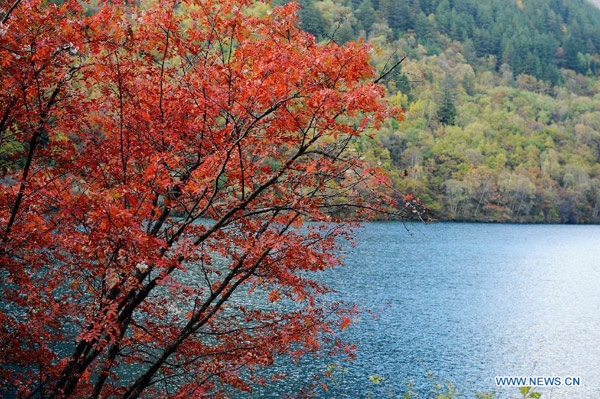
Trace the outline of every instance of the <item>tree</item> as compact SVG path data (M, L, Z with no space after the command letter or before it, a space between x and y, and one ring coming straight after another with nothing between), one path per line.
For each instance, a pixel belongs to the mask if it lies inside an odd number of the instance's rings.
M415 22L415 31L419 39L425 42L429 40L434 36L434 32L432 28L433 28L430 20L422 11L417 16Z
M0 314L0 390L19 397L219 397L230 388L249 390L257 368L270 365L278 354L302 355L316 350L349 321L350 310L316 301L328 289L310 278L310 273L340 264L334 250L352 227L331 215L353 208L358 221L374 209L387 209L387 198L371 194L370 186L385 182L374 170L345 152L354 137L399 113L381 100L385 90L374 82L368 47L360 43L316 45L313 37L298 29L295 4L274 9L267 17L248 17L244 0L211 1L105 2L97 12L88 12L79 0L67 0L57 4L43 0L1 3L2 31L0 38L0 136L22 144L0 185L0 275L2 279ZM283 299L300 303L289 307L272 305ZM252 295L261 306L251 306L245 298ZM307 220L335 223L302 224ZM126 374L118 371L133 364Z
M438 119L443 125L454 125L457 112L455 102L457 94L456 89L456 83L453 77L450 73L446 73L441 83L437 113Z
M388 7L387 13L389 26L393 29L396 35L399 31L407 29L412 27L410 19L410 12L409 7L408 0L400 0L396 1L390 1Z
M360 4L356 11L356 15L357 19L361 22L367 33L371 31L371 26L375 23L376 19L375 10L371 1L372 0L363 0Z
M350 21L346 18L344 21L340 22L333 32L332 37L337 43L344 44L354 39L355 35Z
M320 37L324 35L326 30L325 27L325 22L323 17L320 12L315 5L313 1L301 0L299 3L301 7L300 10L299 15L302 28L316 37Z
M580 49L580 45L575 37L571 35L568 38L565 44L565 54L563 66L566 68L571 69L578 72L581 72L579 58Z

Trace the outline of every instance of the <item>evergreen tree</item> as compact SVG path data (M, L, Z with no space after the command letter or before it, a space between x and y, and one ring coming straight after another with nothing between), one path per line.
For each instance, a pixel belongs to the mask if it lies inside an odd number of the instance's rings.
M438 5L435 12L436 20L440 29L442 33L447 34L449 33L451 24L450 23L450 19L451 9L450 5L449 0L442 0Z
M299 3L300 7L299 16L301 24L302 29L310 33L316 37L322 37L325 33L325 22L322 15L315 5L313 1L309 0L300 0Z
M357 18L361 23L367 33L370 31L371 27L376 20L375 11L371 0L363 0L358 8L355 13Z
M388 23L390 27L395 31L403 31L412 27L410 19L410 14L408 0L398 0L389 2L389 7L387 11L388 19Z
M563 66L568 69L571 69L575 71L580 71L579 55L580 51L580 45L576 38L572 34L567 40L564 47L564 59Z
M427 41L434 38L434 31L431 22L427 16L422 12L417 16L415 23L415 31L417 36L420 40Z
M440 91L440 95L437 112L438 121L445 125L454 125L456 121L457 111L455 102L457 95L457 90L455 78L450 73L446 73L444 78L441 83Z
M412 90L410 83L406 75L402 74L398 74L397 77L398 76L395 80L396 86L402 93L402 94L406 95L409 103L413 101L413 97Z
M339 43L342 44L355 39L355 33L351 24L349 20L345 19L340 25L335 33L334 40Z

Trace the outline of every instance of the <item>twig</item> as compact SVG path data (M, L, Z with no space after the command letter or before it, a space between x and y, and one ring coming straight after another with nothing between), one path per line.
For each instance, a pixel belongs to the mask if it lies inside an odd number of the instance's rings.
M407 57L408 56L405 56L401 59L395 64L386 72L384 73L380 76L373 82L376 84L380 82L380 81L386 77L404 61Z
M8 20L10 16L14 10L19 4L22 1L20 0L16 0L15 2L7 12L3 19L2 20L2 24L5 24Z

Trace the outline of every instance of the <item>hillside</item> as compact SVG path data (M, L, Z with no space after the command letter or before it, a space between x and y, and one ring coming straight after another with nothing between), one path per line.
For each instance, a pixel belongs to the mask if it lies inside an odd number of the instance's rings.
M406 120L400 124L392 123L377 133L375 142L356 143L364 155L388 169L398 190L416 195L429 205L434 217L443 220L585 223L600 221L600 84L599 77L600 11L583 0L412 0L316 1L302 0L301 25L322 39L333 36L338 42L364 38L376 49L374 62L379 71L401 56L407 55L400 72L385 82L391 99L406 109Z
M496 56L497 68L503 63L509 64L515 74L526 73L556 84L561 81L560 68L568 68L584 74L596 73L600 62L597 55L600 51L600 11L585 0L383 0L325 1L301 0L302 9L301 16L304 28L318 37L329 36L334 30L338 40L346 41L356 37L371 37L383 34L397 38L414 31L419 41L434 50L440 48L439 34L463 42L470 53L477 57L492 55Z

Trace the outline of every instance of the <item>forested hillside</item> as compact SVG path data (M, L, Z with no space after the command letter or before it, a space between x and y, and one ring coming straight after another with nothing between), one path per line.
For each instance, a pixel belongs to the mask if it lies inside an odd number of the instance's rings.
M441 46L439 34L464 43L469 55L478 57L495 55L498 66L504 63L510 64L515 74L527 73L555 84L561 81L560 68L567 68L585 74L598 72L600 43L600 11L585 0L350 0L345 1L329 0L322 1L299 0L303 8L301 14L304 28L318 37L327 37L337 28L336 37L344 42L358 36L381 35L388 28L396 39L408 32L414 32L419 41L433 48Z
M462 220L583 223L600 221L600 55L600 10L584 0L374 0L353 1L333 0L302 0L300 13L302 26L322 40L350 41L360 38L370 41L374 49L374 63L381 72L405 55L401 71L390 75L386 82L390 97L406 110L405 122L390 124L375 135L376 140L357 143L357 149L367 157L388 169L398 190L417 195L431 208L433 217L444 220Z

